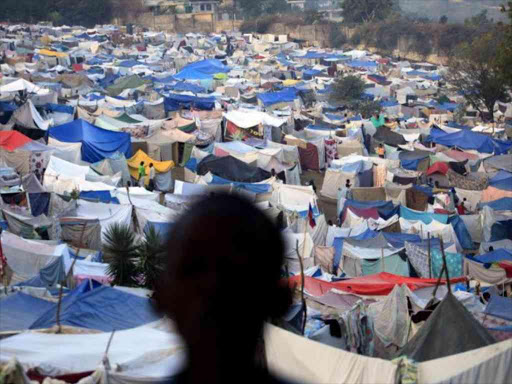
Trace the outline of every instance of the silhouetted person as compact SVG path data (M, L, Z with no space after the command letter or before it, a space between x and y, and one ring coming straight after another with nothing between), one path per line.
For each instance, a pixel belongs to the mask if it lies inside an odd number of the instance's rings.
M281 278L281 269L284 259L284 245L280 233L269 218L249 202L240 197L223 194L217 194L200 201L179 219L169 235L168 260L165 276L160 279L154 295L159 309L173 320L187 347L187 367L176 378L176 383L276 383L284 382L272 376L257 361L257 351L262 335L264 322L269 319L280 317L285 314L291 302L291 292Z

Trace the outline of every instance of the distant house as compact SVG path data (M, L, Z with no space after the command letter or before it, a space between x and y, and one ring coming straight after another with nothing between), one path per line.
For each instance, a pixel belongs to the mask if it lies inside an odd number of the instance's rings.
M190 0L190 3L189 3L192 8L192 13L208 12L217 13L218 8L221 2L220 0Z
M293 8L305 9L305 6L306 0L286 0L289 5Z

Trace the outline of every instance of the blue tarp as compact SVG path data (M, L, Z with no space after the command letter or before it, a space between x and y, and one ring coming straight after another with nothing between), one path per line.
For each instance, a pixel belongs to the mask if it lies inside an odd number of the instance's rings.
M385 108L388 107L393 107L399 105L398 101L394 100L385 100L380 102L381 107Z
M430 134L427 139L428 142L433 142L450 147L458 147L462 149L475 150L481 153L493 153L497 155L504 154L512 147L512 141L506 141L494 139L489 136L467 130L463 130L453 133L447 133L438 128L432 128Z
M390 232L381 232L390 245L394 248L401 248L405 247L405 242L416 243L421 243L422 241L421 236L414 234L398 233Z
M343 246L343 239L348 238L359 240L366 240L371 239L377 236L378 232L373 231L369 229L368 230L356 236L342 237L337 237L334 239L333 246L335 250L333 261L333 271L337 271L341 258Z
M179 73L174 76L175 79L189 80L192 79L212 79L214 74L221 73L226 73L230 71L230 68L224 65L220 60L214 59L208 59L189 64L182 69Z
M490 185L496 188L509 191L512 191L512 173L502 170L500 170L496 175L489 180L489 185Z
M66 275L64 269L64 265L62 257L60 257L45 267L40 269L39 273L39 277L44 286L49 288L53 287L57 287L57 285L66 280Z
M488 206L494 210L499 210L497 211L506 210L512 210L512 198L510 197L505 197L494 201L482 203L478 203L480 207Z
M459 215L454 215L449 218L448 223L451 224L458 239L459 243L463 249L474 249L475 247L474 243L468 230L464 222Z
M512 261L512 251L502 248L484 254L478 255L474 257L474 260L484 263L493 263L503 261Z
M18 108L15 103L11 102L0 101L0 112L13 112Z
M413 188L425 194L430 197L434 196L433 195L433 189L429 187L417 185L413 185Z
M293 102L297 98L298 94L296 90L292 88L286 88L285 90L277 92L273 92L261 93L257 95L258 99L261 100L264 106L267 106L283 102Z
M188 109L193 108L203 110L213 110L215 107L215 97L199 97L186 95L176 94L171 94L168 96L164 97L164 107L166 112L179 110L182 108Z
M490 299L484 311L484 313L501 318L508 320L512 320L512 298L504 297L495 294L491 294Z
M79 119L72 122L58 126L49 128L48 133L50 137L63 142L75 143L82 142L81 152L83 160L90 163L94 163L110 157L116 152L120 152L124 154L126 158L130 158L132 155L131 141L129 133L106 130L95 126L82 119Z
M184 92L186 91L194 93L206 93L206 89L198 85L190 83L184 82L177 82L179 83L169 85L168 88L175 91L179 91Z
M55 306L52 302L34 297L21 292L18 292L0 300L0 331L16 331L27 330L31 325L35 321L43 314Z
M126 68L130 68L139 65L143 65L143 63L141 63L136 60L130 59L132 60L126 60L119 63L118 62L118 66Z
M34 217L40 216L42 214L48 215L49 206L51 195L51 193L29 193L29 197L31 212Z
M411 160L400 160L401 167L404 169L409 170L415 171L417 170L420 163L423 159L413 159Z
M89 281L85 281L62 300L61 317L61 324L109 332L137 327L159 319L159 315L155 313L149 299L136 296L105 285L88 291ZM31 325L30 329L50 328L55 324L56 307L50 309L42 315Z
M165 240L172 229L174 225L174 223L170 222L158 222L148 221L145 226L144 231L146 233L149 229L151 227L156 228L155 229Z
M119 199L118 201L117 197L112 197L110 191L81 191L79 197L84 199L97 200L98 200L103 203L107 203L120 204Z
M269 192L271 186L268 184L261 184L249 183L237 182L231 181L215 175L211 175L213 176L211 184L218 185L225 185L229 184L234 186L235 188L244 190L252 192L256 194L260 194Z
M43 108L47 111L54 112L73 114L75 109L71 106L66 105L58 104L47 103Z
M448 224L448 215L442 214L433 213L417 211L408 208L400 205L400 217L408 220L415 221L421 221L425 224L430 224L434 220L435 220L444 224Z
M463 276L463 255L459 253L455 253L445 252L446 262L450 279L453 278ZM431 264L432 278L438 278L441 272L443 265L443 260L442 253L440 249L432 248L431 251ZM443 278L447 277L443 273Z
M346 61L345 65L356 68L375 68L379 65L375 62L371 61L356 60L352 60L347 62Z

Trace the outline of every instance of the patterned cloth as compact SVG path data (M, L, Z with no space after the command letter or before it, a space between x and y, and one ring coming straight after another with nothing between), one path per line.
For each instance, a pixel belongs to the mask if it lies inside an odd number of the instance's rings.
M337 152L336 141L333 139L325 139L325 152L326 160L329 166L330 166L333 160L335 160Z
M411 264L414 268L419 276L423 278L429 278L429 272L428 251L414 244L409 242L405 242L406 253Z
M384 186L386 182L387 170L386 166L382 164L373 167L373 171L374 187L380 187Z
M446 174L451 186L467 190L472 190L479 191L484 190L488 187L489 183L488 177L485 175L479 175L471 174L467 176L463 176L458 174L449 168Z
M445 252L446 260L449 276L451 278L463 276L463 255L458 253L453 253ZM441 251L438 249L431 249L431 256L432 278L438 278L441 272L443 265L443 259Z
M408 359L406 356L401 356L390 361L394 364L398 365L396 378L395 381L396 384L418 384L418 368L417 363L413 360Z

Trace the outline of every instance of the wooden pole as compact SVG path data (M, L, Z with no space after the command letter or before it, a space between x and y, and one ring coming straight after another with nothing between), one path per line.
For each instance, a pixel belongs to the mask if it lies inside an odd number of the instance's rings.
M448 289L449 292L451 292L451 285L450 280L449 273L446 261L446 256L444 250L444 246L442 238L440 236L440 241L441 251L443 259L443 267L445 271Z
M430 232L428 232L428 260L429 274L429 278L432 278L432 274L431 267L432 269L431 262L431 239Z
M384 250L385 249L381 248L381 258L382 272L386 271L385 270L384 254Z
M296 248L297 256L299 260L301 275L301 299L303 316L302 329L301 328L302 335L305 335L305 330L307 318L307 307L305 298L304 293L305 279L304 274L304 270L303 261L298 248L299 243L297 239L296 246Z

